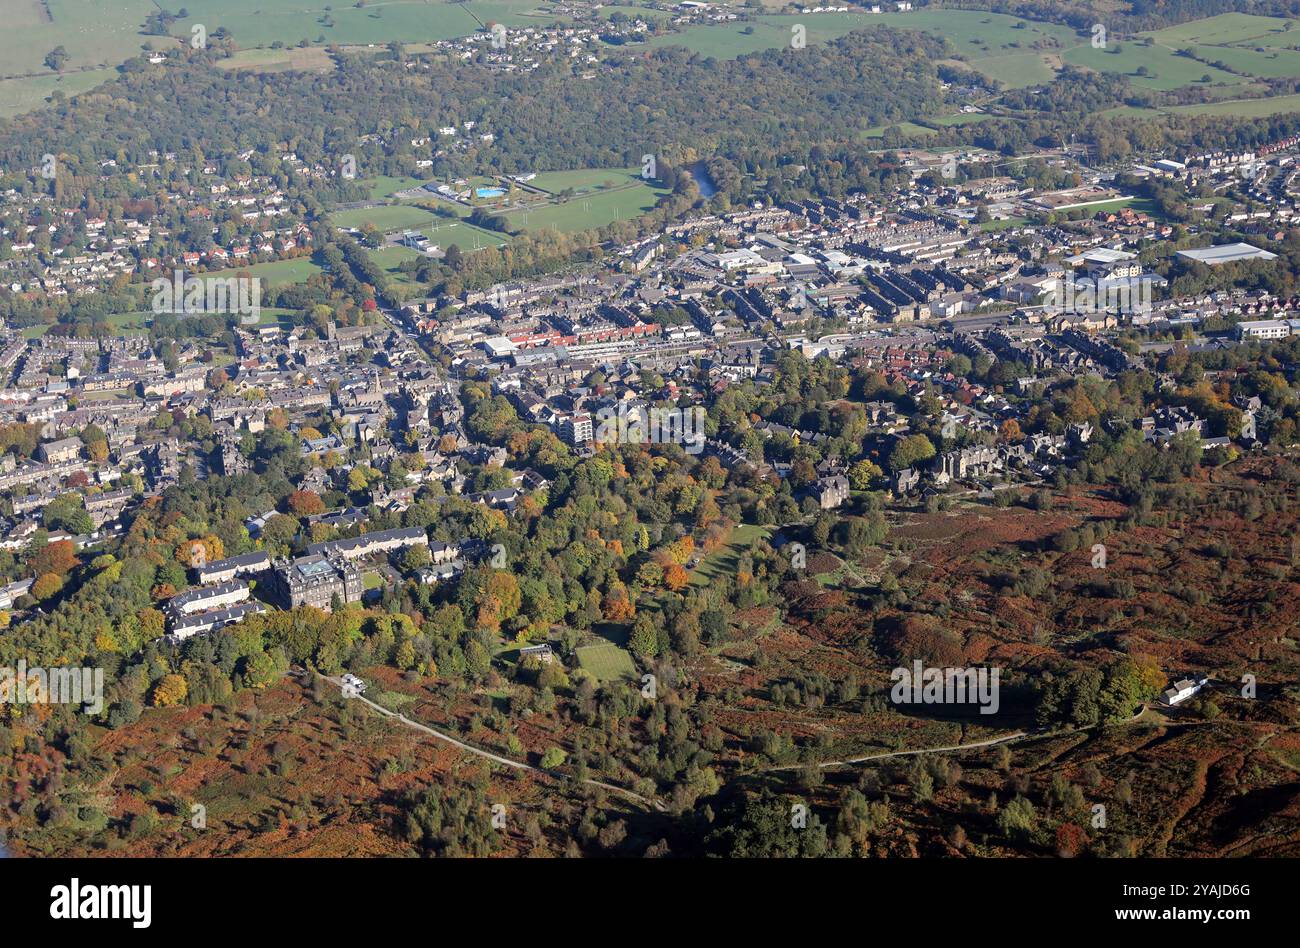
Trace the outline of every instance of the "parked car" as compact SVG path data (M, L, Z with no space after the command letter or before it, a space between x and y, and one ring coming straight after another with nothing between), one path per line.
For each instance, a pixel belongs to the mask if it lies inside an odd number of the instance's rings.
M366 687L366 683L354 675L349 673L342 676L342 681L345 692L355 696L364 694Z

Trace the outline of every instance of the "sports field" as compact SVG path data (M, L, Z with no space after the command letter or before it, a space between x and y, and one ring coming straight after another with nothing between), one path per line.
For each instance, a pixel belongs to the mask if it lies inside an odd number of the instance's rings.
M225 277L236 276L246 273L262 280L266 288L304 282L322 269L308 257L295 258L232 268L203 274L204 277Z
M639 177L639 169L616 168L612 169L584 169L540 174L527 184L557 196L567 191L573 195L570 199L530 209L511 211L505 215L511 230L529 230L552 229L564 232L573 232L605 226L615 221L632 219L652 209L660 197L669 193L666 189L648 183Z
M383 232L388 232L405 229L417 229L429 226L436 220L436 215L426 209L411 205L386 205L333 212L330 216L331 223L338 227L353 228L361 228L368 224Z

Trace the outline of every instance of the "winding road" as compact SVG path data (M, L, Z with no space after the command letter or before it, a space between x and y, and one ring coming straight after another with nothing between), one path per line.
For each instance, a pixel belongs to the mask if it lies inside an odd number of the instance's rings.
M1019 731L1009 734L976 742L948 746L907 750L867 755L842 760L819 762L815 766L820 769L851 765L873 760L983 748L1011 742L1030 736L1028 732ZM808 762L773 766L760 768L758 772L768 772L798 770L808 766Z

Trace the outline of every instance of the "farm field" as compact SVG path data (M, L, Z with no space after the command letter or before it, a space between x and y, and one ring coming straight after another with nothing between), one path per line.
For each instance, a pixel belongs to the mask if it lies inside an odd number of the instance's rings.
M116 74L112 68L100 68L55 75L0 80L0 118L18 115L44 106L47 99L57 91L70 98L112 79Z
M1063 58L1069 64L1087 67L1098 71L1125 74L1136 87L1165 91L1199 83L1207 74L1213 83L1234 84L1246 81L1243 77L1217 69L1191 58L1180 56L1169 48L1157 45L1148 47L1136 42L1110 42L1106 49L1095 49L1088 43L1066 51ZM1143 68L1148 69L1148 75L1138 75L1137 70Z
M413 43L450 39L480 31L480 21L522 26L567 19L540 11L537 0L489 0L462 4L421 0L391 0L358 8L352 4L332 4L324 0L196 0L178 6L190 15L172 25L172 37L187 38L193 26L201 23L210 34L224 26L242 49L221 68L266 71L299 70L326 71L334 67L323 48L294 48L299 41L382 46L394 38ZM46 18L39 0L0 0L0 21L7 27L0 37L0 118L39 107L55 87L72 94L84 91L112 77L111 69L149 46L160 49L173 45L174 39L141 33L146 18L160 8L151 0L48 0L52 20ZM69 53L62 81L44 64L45 55L60 45ZM281 49L260 48L278 41L288 45Z
M1279 78L1300 73L1300 41L1285 19L1230 13L1145 34L1156 42L1150 47L1125 39L1104 50L1092 49L1087 37L1064 26L979 10L920 10L903 13L835 13L808 15L763 15L755 23L689 27L684 33L652 37L651 46L681 45L706 56L729 58L789 44L792 25L803 23L810 42L823 42L872 25L925 30L945 37L970 66L1012 89L1048 82L1064 63L1127 75L1136 87L1164 91L1201 83L1205 75L1219 89L1248 83L1254 78ZM566 20L535 0L483 0L464 4L398 0L358 7L313 0L196 0L184 7L189 17L174 24L172 35L183 38L196 23L211 32L225 26L242 49L222 68L265 71L332 69L332 61L319 45L296 49L297 43L381 46L395 38L412 45L474 34L488 20L519 27ZM45 22L37 0L0 0L0 11L10 28L0 39L0 116L38 108L56 87L74 95L113 76L109 69L148 45L167 45L168 39L139 33L146 16L157 9L150 0L49 0L54 22ZM60 44L68 50L68 71L60 80L43 64L44 55ZM1186 47L1208 61L1220 61L1242 76L1176 54ZM656 16L659 12L609 6L600 11ZM275 41L287 44L285 49L267 49ZM86 26L93 6L96 27Z
M1264 52L1233 46L1192 46L1198 58L1211 62L1221 62L1229 68L1261 78L1278 78L1300 76L1300 52L1284 49L1274 49Z
M0 79L32 74L53 75L42 60L54 47L63 46L69 55L64 69L73 70L88 67L113 66L140 52L142 45L152 39L161 44L170 43L165 38L147 37L139 32L147 16L158 9L150 0L48 0L52 20L47 20L37 0L0 0L0 17L6 28L0 34Z
M780 15L762 16L756 23L691 27L681 34L655 37L649 43L654 46L681 45L703 55L731 58L764 49L789 45L791 26L802 22L807 28L809 42L824 42L856 29L878 25L923 30L945 37L973 68L1013 89L1050 81L1064 63L1128 76L1136 87L1162 91L1199 83L1208 75L1212 84L1229 86L1249 82L1251 76L1265 78L1298 74L1292 63L1300 61L1300 54L1283 48L1257 53L1254 46L1281 47L1300 43L1300 37L1287 32L1284 19L1230 14L1147 34L1156 41L1152 47L1128 40L1112 42L1108 49L1093 49L1089 38L1064 26L979 11L953 10L918 11L886 14L840 13L805 16ZM1207 55L1249 75L1237 75L1177 54L1177 49L1213 42ZM1150 75L1137 75L1142 66ZM1222 46L1236 41L1241 46Z
M247 48L277 42L295 44L303 40L313 43L323 37L326 43L353 44L384 44L394 39L412 43L450 39L471 34L481 29L480 22L495 21L510 27L565 18L526 16L537 10L537 0L496 0L466 3L428 3L423 0L390 0L358 8L351 4L332 4L322 0L195 0L184 5L190 16L173 27L174 36L187 35L192 25L202 23L210 32L221 27L228 29L241 47Z
M1047 83L1054 77L1059 59L1059 55L1036 52L1023 52L985 58L970 62L979 72L1011 89Z
M809 42L824 42L855 30L880 25L921 30L944 36L974 67L1015 87L1050 80L1053 71L1042 61L1043 56L1082 42L1083 38L1065 26L1039 23L1008 15L962 10L922 10L905 13L837 13L808 16L786 15L761 16L756 24L691 27L683 35L655 37L650 45L681 45L707 56L734 57L762 49L788 45L794 23L806 25ZM744 33L745 26L753 26L753 33Z
M1227 115L1245 117L1258 117L1300 111L1300 94L1253 99L1226 100L1209 103L1167 107L1158 109L1147 109L1124 106L1109 110L1102 114L1110 116L1123 117L1151 118L1163 113L1194 115Z
M1280 43L1287 32L1287 19L1232 12L1193 21L1166 28L1146 34L1152 36L1159 44L1177 47L1192 44L1231 44L1249 41L1250 45L1268 46ZM1299 41L1300 37L1291 37L1290 42Z
M329 72L336 66L324 47L309 47L260 48L240 50L229 58L220 60L217 64L220 68L238 71L242 70L262 72L293 71Z

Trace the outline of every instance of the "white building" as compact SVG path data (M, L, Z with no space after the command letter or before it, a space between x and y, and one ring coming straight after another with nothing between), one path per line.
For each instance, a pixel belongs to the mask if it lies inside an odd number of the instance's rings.
M1186 700L1196 694L1207 684L1208 680L1204 675L1195 679L1183 679L1176 682L1162 694L1161 701L1164 705L1172 707Z

